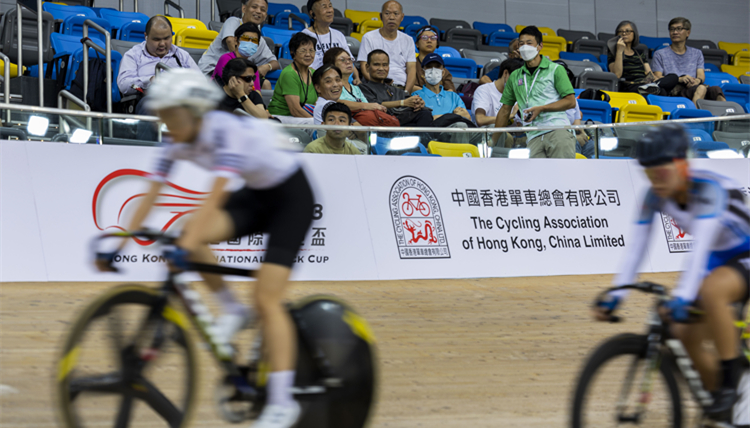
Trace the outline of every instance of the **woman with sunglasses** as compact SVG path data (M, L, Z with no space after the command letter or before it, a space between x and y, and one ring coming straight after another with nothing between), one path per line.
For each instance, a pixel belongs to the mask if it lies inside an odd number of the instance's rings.
M235 37L238 42L235 46L235 50L221 56L212 75L212 79L216 79L217 76L222 76L223 69L230 60L237 58L244 58L249 60L255 64L259 70L261 69L270 70L269 63L275 60L276 57L264 55L265 50L259 50L261 32L257 25L250 23L245 23L238 27L235 33ZM253 86L256 91L263 89L272 89L271 83L262 78L260 71L256 71L256 76Z
M329 50L325 53L323 60L324 66L335 66L340 70L342 87L341 93L338 101L344 104L354 112L362 110L379 110L383 112L387 112L387 108L377 103L373 103L369 102L360 89L357 84L350 83L350 78L355 70L354 64L354 60L348 51L337 47Z
M254 63L244 58L236 58L229 61L225 66L222 73L223 88L225 95L224 99L218 104L218 109L232 113L237 109L241 109L253 116L260 119L268 119L270 116L265 107L261 96L257 91L253 90L253 83L256 79L257 67Z
M412 92L422 89L426 83L424 71L421 64L425 57L436 50L439 45L439 31L435 28L431 26L425 26L417 32L416 41L416 46L418 51L418 55L416 63L416 81ZM455 86L452 80L452 74L445 68L442 79L438 84L448 91L455 91Z

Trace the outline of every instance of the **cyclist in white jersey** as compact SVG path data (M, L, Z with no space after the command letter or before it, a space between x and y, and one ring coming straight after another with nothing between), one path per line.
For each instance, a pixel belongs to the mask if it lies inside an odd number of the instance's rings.
M142 201L129 226L129 230L138 230L158 198L161 187L176 160L188 160L214 173L215 177L210 194L186 225L174 249L167 256L172 266L185 269L189 262L216 263L208 244L262 232L269 233L264 261L258 271L254 299L261 321L271 367L267 387L268 395L267 404L252 428L290 428L299 417L300 407L291 395L296 357L296 337L292 322L282 303L292 266L311 223L313 212L313 195L305 175L295 154L277 149L289 138L268 122L213 110L224 95L221 89L200 73L185 69L177 69L160 74L149 89L148 105L167 126L174 142L166 144L158 161L149 191ZM221 303L223 313L217 320L215 328L217 339L227 344L236 332L248 324L253 316L250 309L236 301L219 274L200 274ZM232 193L226 189L231 178L244 179L244 187ZM111 268L112 255L96 262L102 271Z
M693 249L688 258L686 268L663 311L674 321L673 334L682 341L708 389L714 391L715 403L708 410L709 416L724 418L738 397L736 390L741 371L741 360L739 338L734 324L735 311L732 305L741 303L743 312L750 293L750 213L739 185L730 179L711 172L689 169L686 158L689 139L682 125L669 124L650 131L638 141L637 156L652 186L646 194L633 236L633 243L629 250L621 273L614 278L615 287L635 282L638 267L645 253L656 213L662 212L672 217L679 228L693 236ZM606 322L627 294L626 290L611 293L596 305L595 318ZM690 307L698 307L706 313L699 322L686 324ZM720 361L703 347L703 341L713 340Z

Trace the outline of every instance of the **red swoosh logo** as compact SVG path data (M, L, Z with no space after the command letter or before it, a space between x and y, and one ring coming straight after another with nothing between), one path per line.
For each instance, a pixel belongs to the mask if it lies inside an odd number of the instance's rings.
M190 208L186 210L179 210L171 211L173 215L160 230L165 233L172 224L184 216L193 212L201 205L200 203L209 192L200 192L185 188L166 180L166 185L176 191L188 194L193 196L188 196L172 193L159 193L159 199L153 206L161 207L180 208ZM116 225L102 227L99 223L97 209L100 198L103 196L104 187L109 183L118 178L131 176L148 179L151 174L145 171L133 169L121 169L108 174L98 185L94 193L92 201L92 214L95 226L100 230L104 230L113 229L125 231L123 227ZM117 223L119 223L121 218L122 213L127 205L131 202L146 195L145 193L138 193L126 199L119 209L117 217ZM155 242L151 240L144 240L133 237L134 241L142 246L148 246Z

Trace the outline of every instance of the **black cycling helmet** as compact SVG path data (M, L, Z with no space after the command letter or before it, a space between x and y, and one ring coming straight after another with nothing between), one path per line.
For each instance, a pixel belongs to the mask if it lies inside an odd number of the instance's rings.
M638 141L636 147L636 156L640 164L645 167L649 167L669 163L676 159L682 159L686 158L689 144L689 138L682 124L670 123L665 125L654 128L645 133Z

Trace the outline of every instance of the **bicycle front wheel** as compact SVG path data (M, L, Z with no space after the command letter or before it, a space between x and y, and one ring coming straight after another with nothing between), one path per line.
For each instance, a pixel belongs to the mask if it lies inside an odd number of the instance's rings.
M159 291L138 285L124 285L111 290L87 306L71 329L57 366L56 386L59 410L63 426L70 428L97 426L111 426L122 428L130 426L183 428L187 426L188 414L195 400L197 387L196 355L188 331L188 320L167 304L166 299Z
M658 369L652 371L648 366L645 356L648 344L646 336L630 334L623 334L611 338L598 347L589 358L579 378L575 393L572 411L572 428L592 428L637 426L657 428L682 428L682 408L679 389L674 374L675 367L669 359L660 358Z

